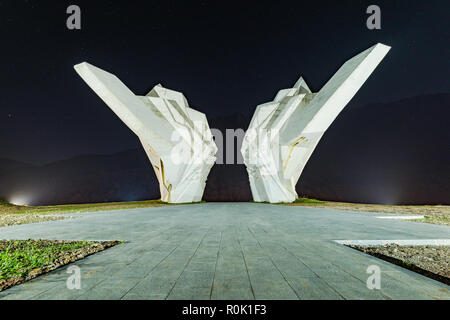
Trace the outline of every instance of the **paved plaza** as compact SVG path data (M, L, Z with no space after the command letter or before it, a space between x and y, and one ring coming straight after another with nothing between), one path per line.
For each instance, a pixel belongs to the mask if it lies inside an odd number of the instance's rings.
M203 203L199 204L74 214L69 219L0 228L0 239L20 239L35 238L77 240L124 240L124 243L71 264L79 266L81 271L81 289L68 290L66 282L69 276L66 266L18 286L0 292L0 299L375 299L450 299L450 287L443 284L337 243L333 240L400 239L450 239L450 227L407 221L376 218L378 214L325 209L250 203ZM366 285L369 265L378 265L381 270L381 290L369 290Z

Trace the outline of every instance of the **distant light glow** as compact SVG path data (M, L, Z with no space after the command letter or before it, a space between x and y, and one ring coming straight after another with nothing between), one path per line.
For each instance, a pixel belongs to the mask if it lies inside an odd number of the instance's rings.
M29 203L29 198L25 196L14 196L8 201L11 203L15 205L23 205L27 206Z

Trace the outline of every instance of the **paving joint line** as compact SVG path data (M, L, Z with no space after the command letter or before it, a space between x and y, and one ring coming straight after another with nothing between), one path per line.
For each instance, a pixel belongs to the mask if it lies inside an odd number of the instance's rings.
M220 250L222 245L223 231L221 231L221 235L219 243L219 247L217 253L216 261L215 265L213 278L210 293L210 301L212 297L213 288L214 288L215 279L217 268L219 258Z
M183 242L184 241L180 241L180 243L174 248L163 258L144 276L141 279L141 280L136 283L133 287L126 291L126 293L121 296L120 299L121 299L144 280L146 278L162 263L176 250L180 247ZM192 232L188 234L189 235L182 240L184 240L188 239L192 234Z
M295 294L300 301L301 299L301 298L296 291L291 285L284 275L280 270L273 260L269 254L265 255L268 257L272 264L277 270L280 274L291 289ZM250 232L257 242L261 249L264 249L259 241L249 227L247 227L248 231Z
M317 276L316 277L323 281L329 288L339 295L342 299L347 300L343 295L332 286L324 279L317 274L309 265L304 262L294 253L287 248L281 245L279 245L292 255L299 261L304 265L313 273Z
M244 255L242 246L238 238L237 241L239 245L241 250L241 254L243 258L244 263L247 275L250 287L253 298L254 299L256 299L253 288L250 277L248 270L248 268L245 257Z
M206 237L208 233L211 228L208 228L204 235L199 242L194 252L190 258L188 260L184 266L184 267L177 279L175 281L169 292L167 294L165 298L165 300L167 300L177 283L180 278L185 271L190 262L193 258L197 252L199 248L203 242L204 238Z

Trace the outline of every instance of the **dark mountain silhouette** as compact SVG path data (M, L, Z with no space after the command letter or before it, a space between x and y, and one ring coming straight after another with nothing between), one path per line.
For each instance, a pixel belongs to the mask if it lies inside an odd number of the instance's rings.
M50 204L96 202L113 201L123 201L139 199L159 198L159 188L152 170L144 152L139 149L132 149L111 155L85 155L41 166L22 168L20 170L0 171L0 198L10 199L17 196L27 198L31 204Z
M32 167L32 165L15 160L6 158L1 159L0 157L0 174L3 172L5 172L13 170L23 170L27 168Z
M342 112L326 133L310 159L297 185L298 193L308 196L341 201L405 204L438 203L450 204L450 94L423 95L387 104L372 104L360 108L346 109Z
M323 137L304 170L296 187L299 195L328 200L375 203L400 204L450 204L450 93L419 96L385 104L374 104L356 108L347 108L342 112ZM17 196L27 197L29 204L56 204L151 199L159 197L159 186L143 149L131 149L111 155L85 155L41 166L34 166L8 159L0 159L0 197L7 200ZM209 175L204 197L208 201L249 201L251 197L245 165L222 165L216 164ZM247 128L250 118L239 113L228 116L209 119L210 127L222 130L225 139L225 129ZM236 146L235 156L239 150Z

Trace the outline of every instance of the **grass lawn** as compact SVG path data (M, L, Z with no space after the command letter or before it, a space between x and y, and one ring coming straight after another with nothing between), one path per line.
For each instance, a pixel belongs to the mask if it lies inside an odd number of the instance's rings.
M55 269L59 267L83 258L89 255L103 250L120 243L119 241L71 241L49 240L30 240L0 240L0 291L33 278L41 274Z

